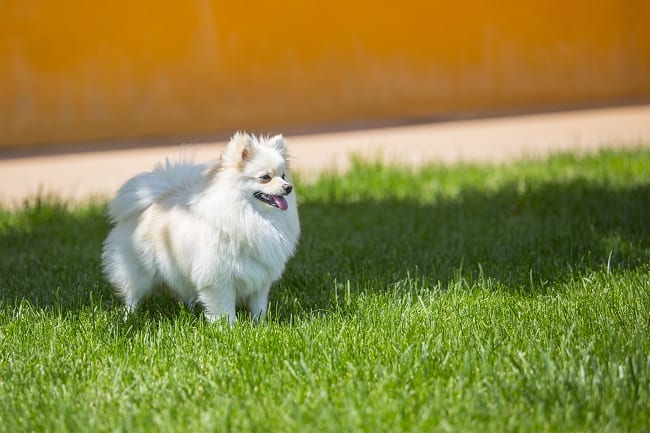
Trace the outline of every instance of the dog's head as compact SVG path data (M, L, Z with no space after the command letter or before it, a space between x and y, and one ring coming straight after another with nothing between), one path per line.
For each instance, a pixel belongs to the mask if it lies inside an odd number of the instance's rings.
M286 144L281 134L268 138L252 136L238 131L231 139L221 158L221 170L238 174L238 179L244 193L255 199L254 201L266 207L273 207L282 210L288 210L288 203L285 196L292 192L293 187L288 169Z

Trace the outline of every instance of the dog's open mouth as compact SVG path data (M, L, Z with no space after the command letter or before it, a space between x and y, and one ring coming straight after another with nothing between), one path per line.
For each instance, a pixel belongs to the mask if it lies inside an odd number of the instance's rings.
M286 200L283 196L266 194L258 191L254 193L255 198L271 206L276 207L282 210L288 210L288 204Z

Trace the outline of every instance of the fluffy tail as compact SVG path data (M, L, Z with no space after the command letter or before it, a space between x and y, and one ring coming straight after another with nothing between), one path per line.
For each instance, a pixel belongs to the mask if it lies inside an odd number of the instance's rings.
M140 174L128 180L119 190L116 196L108 206L108 213L111 221L115 223L129 219L140 214L150 206L164 196L175 193L188 192L202 179L202 174L207 167L203 165L197 165L185 160L171 162L167 158L164 164L157 164L153 171Z

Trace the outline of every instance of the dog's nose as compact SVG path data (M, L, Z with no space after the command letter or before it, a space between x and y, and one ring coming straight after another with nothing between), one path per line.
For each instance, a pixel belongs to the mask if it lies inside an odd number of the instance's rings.
M285 194L290 194L293 188L291 184L288 183L283 185L283 190Z

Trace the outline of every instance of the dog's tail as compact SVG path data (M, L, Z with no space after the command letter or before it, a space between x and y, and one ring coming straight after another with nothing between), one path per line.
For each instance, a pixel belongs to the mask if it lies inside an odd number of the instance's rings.
M206 165L197 165L188 160L183 160L171 162L167 158L164 164L157 164L153 171L140 174L128 180L118 191L117 196L109 203L108 212L111 221L115 223L129 219L140 214L150 206L165 196L184 192L189 193L193 187L197 185L206 169Z

